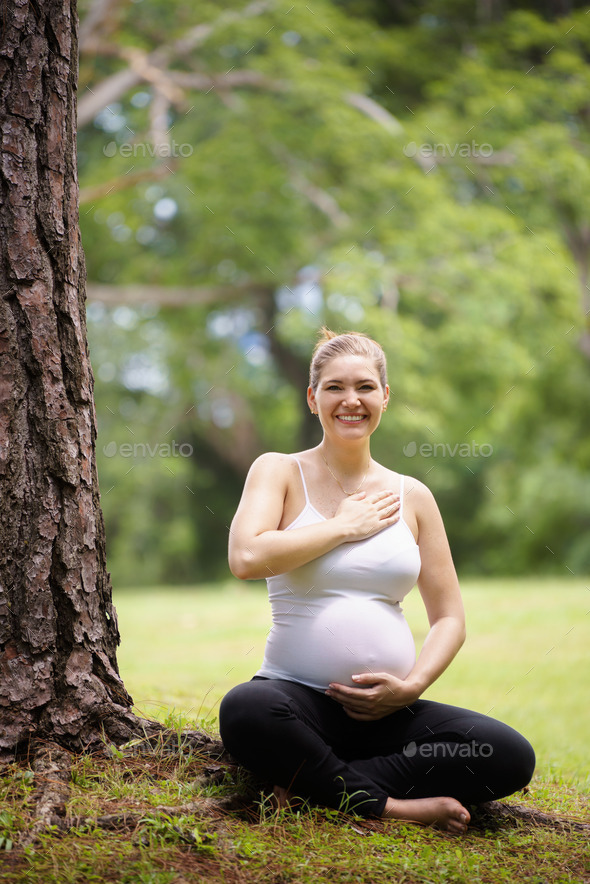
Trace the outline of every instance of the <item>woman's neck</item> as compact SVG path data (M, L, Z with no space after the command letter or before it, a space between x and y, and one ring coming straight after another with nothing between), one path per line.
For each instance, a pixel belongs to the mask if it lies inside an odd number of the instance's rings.
M337 445L324 438L317 448L321 457L328 463L330 467L341 478L347 476L356 475L367 471L371 458L369 440L360 440L358 446L347 442L344 446Z

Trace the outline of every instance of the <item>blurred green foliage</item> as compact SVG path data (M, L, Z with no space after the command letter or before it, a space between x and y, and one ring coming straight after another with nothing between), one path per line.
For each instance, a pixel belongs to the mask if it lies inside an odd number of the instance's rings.
M463 573L587 572L590 566L590 411L588 404L590 357L590 164L590 16L585 6L558 18L548 3L545 18L527 2L504 5L465 2L370 4L316 0L307 7L274 0L257 5L199 3L198 11L177 2L143 1L119 8L109 36L111 50L82 54L80 97L123 66L129 46L148 53L172 43L197 25L211 26L198 46L168 62L172 71L213 78L211 88L188 88L167 107L166 127L178 155L155 156L150 127L159 79L132 87L79 131L81 188L95 188L81 206L81 224L90 281L110 285L134 284L207 288L208 295L182 307L90 303L88 314L99 428L99 469L110 565L116 585L199 581L227 574L226 537L248 465L263 450L293 451L320 441L304 406L307 366L319 325L365 331L383 342L389 361L393 401L374 443L373 455L394 469L415 475L432 487L441 507L458 567ZM230 85L231 71L255 76L250 85Z

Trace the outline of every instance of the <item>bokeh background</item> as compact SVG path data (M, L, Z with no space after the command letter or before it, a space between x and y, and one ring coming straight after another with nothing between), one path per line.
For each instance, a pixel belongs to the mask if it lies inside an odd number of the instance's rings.
M344 0L209 2L82 2L79 119L80 218L88 270L88 331L96 384L99 471L109 562L123 637L120 660L126 682L147 713L178 709L213 718L222 691L256 671L268 625L263 586L241 586L230 577L226 559L228 529L250 464L263 450L295 451L321 441L305 403L308 364L319 326L364 331L381 341L388 355L392 401L372 447L374 456L393 469L416 476L431 487L441 507L459 573L465 586L471 640L436 689L446 699L499 715L532 735L546 768L584 772L589 716L586 697L590 553L590 6L573 2L500 2L496 0ZM425 634L424 620L415 620L417 639Z
M304 406L308 362L319 326L362 330L380 339L388 355L393 399L373 449L378 460L428 483L438 498L461 574L587 573L590 565L590 287L590 14L586 4L442 0L435 2L242 2L189 4L159 0L104 5L94 24L82 3L79 134L82 230L89 278L88 320L99 426L98 457L110 566L115 586L183 583L227 577L226 532L250 462L264 450L292 451L318 443L318 430Z

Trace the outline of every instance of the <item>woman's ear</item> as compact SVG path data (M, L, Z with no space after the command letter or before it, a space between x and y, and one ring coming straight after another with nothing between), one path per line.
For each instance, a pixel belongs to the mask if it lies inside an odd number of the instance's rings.
M384 394L383 411L385 411L387 407L389 400L390 394L390 390L389 385L386 385L385 388Z
M310 385L307 390L307 402L309 407L312 414L317 414L317 406L314 393L312 388Z

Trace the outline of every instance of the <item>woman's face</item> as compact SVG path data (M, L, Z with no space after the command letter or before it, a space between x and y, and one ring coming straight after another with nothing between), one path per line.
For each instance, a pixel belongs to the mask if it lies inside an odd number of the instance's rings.
M325 365L321 373L316 391L308 387L308 403L312 411L317 412L321 423L327 434L334 434L339 438L358 439L371 434L378 425L389 397L389 387L383 388L380 381L379 372L374 362L367 357L348 355L333 357Z

